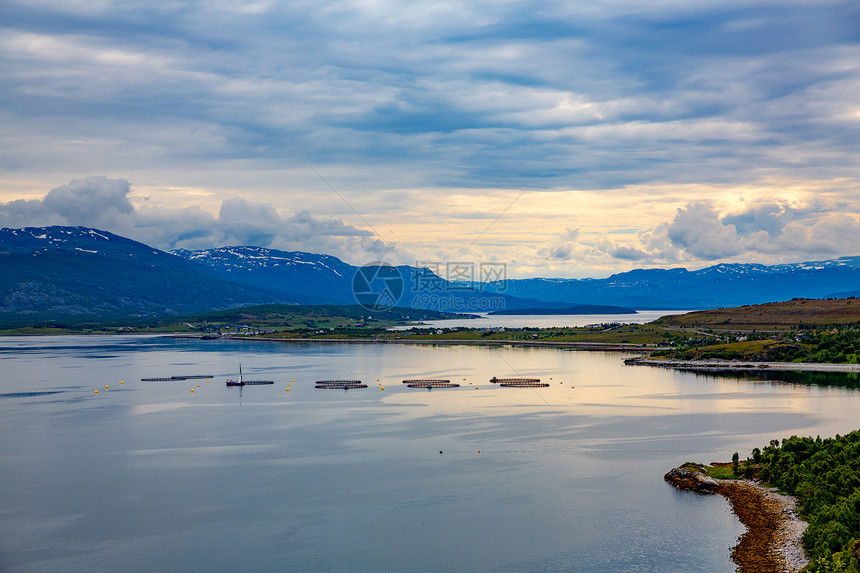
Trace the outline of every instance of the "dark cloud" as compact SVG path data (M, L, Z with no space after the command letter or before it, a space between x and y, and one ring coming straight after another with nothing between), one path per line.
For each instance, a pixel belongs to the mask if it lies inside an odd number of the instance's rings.
M1 220L42 224L77 222L119 230L162 247L254 243L358 256L392 250L387 244L331 217L344 211L311 203L309 189L329 190L315 174L349 197L361 197L363 214L374 223L397 209L386 193L433 195L425 212L449 218L448 199L512 188L559 192L653 188L651 200L684 207L670 220L613 220L617 201L571 215L573 225L618 225L644 229L636 236L585 246L578 236L562 237L551 246L529 247L544 261L633 261L656 264L758 256L802 258L811 253L858 251L843 234L853 229L854 211L835 209L840 200L853 204L860 180L857 134L860 117L860 5L854 0L799 1L731 0L572 3L559 1L406 3L229 1L221 0L172 3L5 1L0 20L0 176L11 185L1 199L33 193L35 181L65 182L78 173L123 173L141 186L204 189L224 203L218 216L193 206L177 211L129 204L129 187L118 180L63 186L39 201L8 201L0 206ZM717 202L715 189L766 186L769 180L840 184L816 205L779 197L736 205ZM642 197L630 197L631 204L653 214ZM445 237L432 251L456 250ZM499 211L488 209L472 218L495 219ZM529 258L523 268L543 264Z
M548 252L548 256L550 259L561 260L567 261L572 259L574 255L575 251L574 247L569 244L563 244L550 248Z
M643 251L628 247L617 247L610 252L611 256L617 259L633 261L640 261L648 259L649 255Z
M860 72L853 64L860 53L860 6L848 0L817 3L725 2L661 3L636 8L620 2L577 7L561 2L439 4L425 10L397 1L380 6L339 2L303 3L187 3L155 6L143 3L85 5L8 2L4 11L0 90L10 130L28 145L6 145L0 154L8 168L42 167L47 156L59 168L95 169L182 165L203 169L224 160L284 161L284 144L257 116L261 113L316 165L361 166L382 162L393 167L385 185L521 186L598 188L632 183L747 180L766 168L799 175L824 172L819 152L828 150L828 170L860 177L853 147L857 130L842 120L853 104ZM580 141L579 132L602 112L604 116Z

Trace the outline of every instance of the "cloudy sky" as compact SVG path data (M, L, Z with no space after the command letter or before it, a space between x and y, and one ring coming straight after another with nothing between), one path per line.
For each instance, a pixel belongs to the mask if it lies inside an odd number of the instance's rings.
M96 0L3 0L0 15L0 227L61 224L96 226L166 249L246 244L333 254L349 262L492 261L508 263L509 276L599 277L636 267L702 267L721 261L777 263L824 259L860 253L860 2L823 0L481 1L460 2L219 0L155 2Z

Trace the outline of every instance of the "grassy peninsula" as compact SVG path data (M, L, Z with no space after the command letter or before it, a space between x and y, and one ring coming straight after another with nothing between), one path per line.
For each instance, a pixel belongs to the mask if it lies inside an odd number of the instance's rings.
M736 453L732 462L704 468L711 478L721 479L752 478L797 498L797 510L808 525L802 537L802 545L812 562L803 570L812 573L860 573L860 429L846 435L829 438L792 436L781 441L773 440L761 449L755 448L746 460L741 460Z
M679 315L662 317L650 324L655 327L702 333L702 338L683 341L670 350L656 352L653 356L676 360L734 360L750 362L774 362L860 364L860 299L848 298L844 299L800 299L783 302L695 312Z

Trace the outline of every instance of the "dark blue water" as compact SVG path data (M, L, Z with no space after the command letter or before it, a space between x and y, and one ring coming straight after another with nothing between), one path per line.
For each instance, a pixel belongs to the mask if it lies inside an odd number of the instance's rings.
M136 337L0 338L0 571L733 571L728 552L742 529L724 499L677 492L661 480L666 470L682 462L724 460L792 433L829 435L851 431L860 417L860 392L850 388L708 376L622 364L624 355L537 348L260 343ZM552 385L543 389L500 388L486 382L492 376L538 376ZM464 385L458 389L430 391L404 388L400 380L418 377L449 378ZM314 390L314 380L359 377L371 388L350 391ZM274 379L275 385L227 389L224 378L236 375L241 360L246 377ZM140 382L140 378L197 373L216 375L208 381Z

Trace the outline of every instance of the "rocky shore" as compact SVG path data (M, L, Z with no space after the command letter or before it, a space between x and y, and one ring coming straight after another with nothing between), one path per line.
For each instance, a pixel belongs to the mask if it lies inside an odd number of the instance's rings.
M801 544L801 536L807 525L797 515L794 497L782 495L756 482L748 480L721 480L708 476L704 466L688 462L680 467L672 469L663 478L679 489L686 489L705 494L721 494L729 500L733 511L747 530L739 539L731 554L732 559L738 566L738 571L745 573L798 572L809 563Z

